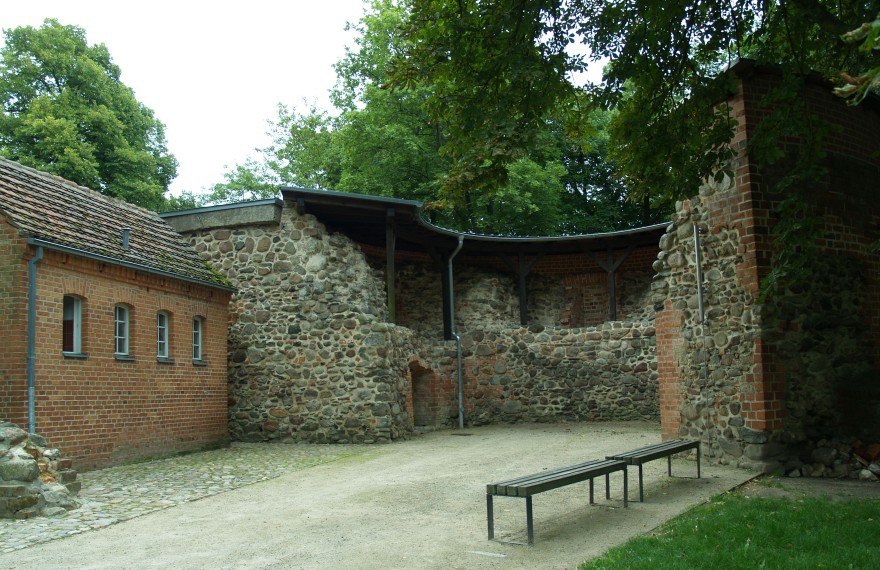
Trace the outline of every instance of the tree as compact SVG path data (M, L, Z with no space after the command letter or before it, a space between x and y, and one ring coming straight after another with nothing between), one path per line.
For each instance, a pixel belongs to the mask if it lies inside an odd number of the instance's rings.
M856 104L865 93L878 90L875 51L880 25L876 19L880 0L833 2L829 0L664 0L496 0L413 0L404 43L406 49L394 60L392 84L398 89L429 88L428 108L431 120L442 121L449 132L458 134L442 149L456 166L443 180L443 192L451 196L475 183L490 192L504 184L508 165L533 147L544 127L539 117L551 117L562 108L574 111L559 116L567 133L584 133L591 109L615 110L608 128L608 154L633 198L642 202L693 196L704 179L722 176L734 152L729 146L737 123L722 102L733 92L735 78L723 70L739 58L778 68L781 82L761 101L771 111L749 137L749 153L760 169L772 168L775 174L769 191L776 193L774 271L763 281L764 296L810 280L821 227L804 196L825 178L824 137L830 128L808 110L800 88L815 71L829 78L840 76L843 69L866 70L859 76L841 75L846 84L839 92ZM585 59L571 54L572 43L588 49L591 61L607 60L600 84L574 85L572 75L584 69ZM794 153L781 142L788 139L805 141Z
M220 204L270 198L275 197L278 193L278 186L277 179L269 172L267 167L253 159L249 159L243 164L236 165L234 169L223 174L226 182L213 184L209 194L196 202L203 204L208 203Z
M358 33L356 44L336 66L338 81L330 96L338 112L335 116L311 106L302 111L282 105L271 131L274 143L263 151L263 164L238 165L226 178L254 177L254 185L271 182L423 201L430 222L453 229L492 234L540 235L602 231L630 227L663 219L665 212L650 208L646 217L643 205L626 203L630 193L607 164L607 115L597 112L579 123L580 128L569 128L580 112L577 97L569 97L543 115L534 117L536 131L530 143L503 165L503 175L473 180L455 187L442 184L460 171L461 161L449 148L451 141L463 153L471 143L462 137L467 133L452 131L444 117L434 117L426 106L435 96L436 86L412 84L406 89L388 89L395 57L406 51L406 39L401 32L410 12L410 0L374 0L372 7L354 27ZM213 193L211 201L224 201L237 196ZM577 157L588 158L588 169Z
M680 196L693 194L701 180L717 171L731 155L725 143L731 139L733 122L724 109L713 105L726 96L730 86L718 73L736 57L780 65L789 85L812 70L831 76L846 68L865 69L870 55L840 40L840 35L875 16L879 0L834 2L822 0L669 1L545 0L413 0L404 52L394 63L394 84L402 89L416 85L432 87L428 106L432 119L443 120L452 136L444 149L457 165L444 182L448 192L481 181L504 180L505 167L529 147L543 127L540 120L566 100L583 101L584 107L616 108L620 111L611 127L612 152L630 187L640 195L672 194ZM579 88L572 84L571 73L582 70L585 60L566 51L574 42L588 46L592 60L609 59L601 84ZM785 137L801 127L779 123L767 138ZM583 128L575 114L569 115L568 129ZM795 104L793 94L785 102Z
M88 46L83 28L65 26L53 19L47 19L39 30L29 26L3 31L5 44L0 52L0 101L2 108L0 119L0 154L24 164L50 172L101 192L152 209L160 209L165 203L163 196L176 173L177 160L167 151L163 124L155 118L152 111L137 101L132 90L120 81L120 68L114 64L104 44Z

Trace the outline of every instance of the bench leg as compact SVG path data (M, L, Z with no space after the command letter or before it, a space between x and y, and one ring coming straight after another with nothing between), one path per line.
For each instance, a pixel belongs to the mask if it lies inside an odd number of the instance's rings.
M595 504L594 499L594 482L593 478L589 478L589 504Z
M526 500L527 529L528 544L532 545L534 541L533 516L532 505L532 497L527 495Z
M644 501L643 494L643 466L641 463L637 465L639 470L638 476L639 482L639 501L642 502Z
M609 474L605 474L605 480L606 496L606 500L610 500L610 476Z
M624 508L628 507L628 475L627 470L625 467L623 470L623 486Z
M488 539L491 540L494 538L494 522L493 501L493 497L491 494L487 494L487 512L488 534Z
M669 455L667 456L668 464L668 476L670 477L672 476L671 467L671 455Z
M697 476L698 480L701 476L700 469L700 465L701 453L699 444L696 448L697 454Z

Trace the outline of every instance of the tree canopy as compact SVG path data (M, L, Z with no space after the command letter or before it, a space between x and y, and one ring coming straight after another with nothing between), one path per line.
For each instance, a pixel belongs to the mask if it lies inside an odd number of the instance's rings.
M394 63L409 47L404 32L412 3L408 0L376 0L356 25L356 43L336 65L338 80L330 95L336 108L334 114L306 105L302 110L282 104L272 127L273 145L262 150L263 160L238 165L226 174L226 182L216 185L209 199L213 202L229 201L257 195L245 190L264 189L267 197L273 185L286 184L424 201L430 222L446 227L482 233L517 235L537 235L607 231L662 221L667 211L655 204L629 201L629 189L616 175L616 170L607 157L609 112L594 110L580 131L566 129L566 116L577 111L577 99L561 99L558 105L533 117L534 133L502 163L502 176L469 176L461 167L463 163L448 149L452 144L463 153L479 142L468 140L466 130L455 131L455 123L432 113L430 105L437 98L438 86L412 83L406 89L390 88ZM460 175L467 177L453 190L443 182ZM493 117L484 117L486 124L504 119L505 113L499 112Z
M120 81L120 71L104 45L88 45L84 30L75 26L66 26L53 19L47 19L39 29L28 26L3 31L5 43L0 52L0 155L27 165L50 172L101 192L152 209L160 209L165 205L164 194L176 174L177 160L167 151L163 124L155 118L153 111L138 102L132 90Z
M443 122L451 134L443 149L456 166L443 181L449 193L473 183L488 188L505 177L505 167L530 146L542 129L540 119L568 105L576 111L564 115L566 129L574 133L584 129L584 109L598 107L619 111L610 129L612 154L629 186L641 195L692 195L701 180L718 169L730 155L725 143L731 139L733 124L725 110L714 107L730 87L718 79L721 70L739 57L780 66L785 77L794 81L814 70L832 77L847 69L870 69L871 52L841 39L841 35L873 19L880 8L879 0L857 1L803 0L746 0L738 2L715 0L495 0L414 0L406 29L405 50L395 59L393 76L396 87L430 86L427 106L431 119ZM572 79L590 61L606 61L602 83L577 86ZM780 122L769 137L783 136L801 127ZM589 58L577 54L571 48L576 44L589 49Z

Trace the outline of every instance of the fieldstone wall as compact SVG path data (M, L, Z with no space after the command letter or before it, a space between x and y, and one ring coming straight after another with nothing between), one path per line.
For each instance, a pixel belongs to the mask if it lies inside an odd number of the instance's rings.
M230 434L242 441L384 442L407 437L416 429L458 425L458 397L456 343L442 340L440 274L428 263L400 263L398 277L399 319L407 327L387 323L382 260L367 257L356 243L340 234L329 235L319 220L280 203L202 213L187 221L171 220L193 246L238 288L230 310L229 343ZM465 422L470 425L498 422L645 419L657 419L657 371L652 313L643 306L636 311L646 319L579 328L543 325L519 326L518 295L511 275L457 263L455 277L457 326L462 335ZM538 307L531 314L557 322L564 307L563 285L547 276L530 275L530 307ZM644 300L648 282L620 287ZM596 280L596 288L605 287L604 280Z
M608 297L607 274L598 272L573 274L563 276L543 274L535 271L528 276L528 324L546 327L580 328L600 325L608 320ZM460 332L507 329L520 322L519 298L514 274L468 264L464 262L456 262L455 277L456 324ZM429 338L440 338L443 331L441 284L439 272L430 264L411 262L397 266L397 319L399 324L412 329ZM653 273L647 263L645 268L630 268L618 274L618 318L622 321L653 319L650 287Z
M256 217L239 226L234 218L215 228L208 219L200 229L187 232L194 247L240 290L232 299L229 332L229 389L230 431L233 438L243 441L287 440L332 443L389 441L409 435L412 423L406 408L406 355L413 351L411 334L385 323L386 309L381 276L374 273L355 244L342 235L329 235L313 216L300 216L291 208L284 207L278 219Z
M502 330L471 332L462 337L464 375L467 381L466 410L468 422L475 425L498 422L542 422L553 421L658 419L656 343L653 322L616 322L594 327L574 329L536 325Z
M505 327L519 320L519 301L514 277L456 263L454 281L456 307L456 324L461 331L485 328ZM441 338L443 333L441 274L429 263L406 263L398 267L397 278L397 319L399 324L430 338Z

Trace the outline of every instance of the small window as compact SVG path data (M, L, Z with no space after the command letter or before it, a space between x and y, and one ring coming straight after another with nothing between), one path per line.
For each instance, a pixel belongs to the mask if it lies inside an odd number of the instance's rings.
M115 355L129 355L129 329L130 311L128 307L118 304L115 308Z
M159 312L157 315L157 358L168 358L169 354L169 315L165 312Z
M192 325L192 346L193 350L192 355L192 360L201 361L203 358L203 337L204 325L202 317L194 317Z
M62 352L78 354L82 352L81 326L82 318L82 302L80 298L73 296L65 295L63 298L63 319Z

